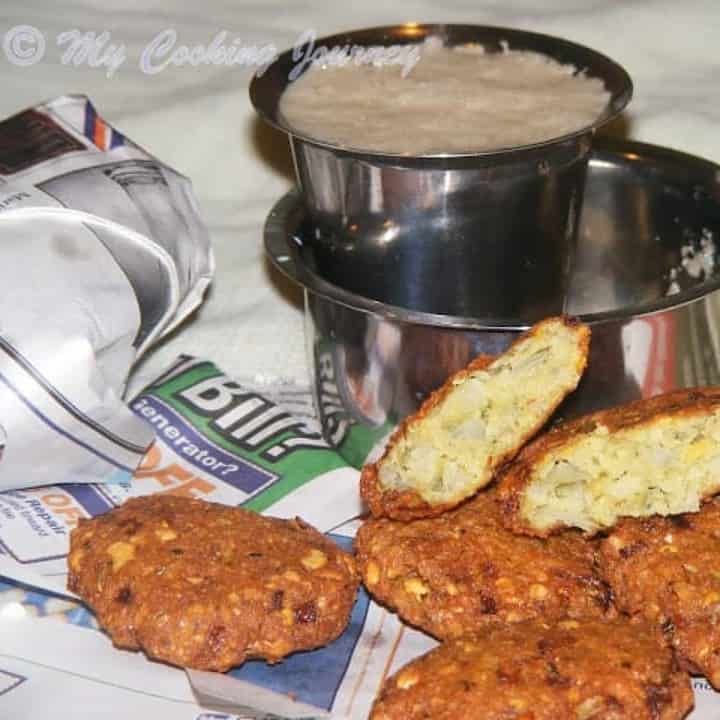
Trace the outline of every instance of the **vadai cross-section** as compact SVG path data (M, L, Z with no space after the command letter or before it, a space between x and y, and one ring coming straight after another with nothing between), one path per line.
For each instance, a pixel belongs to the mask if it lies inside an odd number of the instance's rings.
M575 320L559 317L540 322L519 338L506 352L490 361L485 355L449 378L441 388L432 394L415 414L407 418L392 435L383 456L377 462L364 466L361 476L361 492L373 515L403 520L437 515L457 505L491 481L496 471L516 454L525 442L541 428L567 394L575 389L586 366L590 337L590 329Z

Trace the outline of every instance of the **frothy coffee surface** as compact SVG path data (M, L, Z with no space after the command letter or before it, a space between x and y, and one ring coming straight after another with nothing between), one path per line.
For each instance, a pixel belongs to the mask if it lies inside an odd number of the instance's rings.
M536 143L559 137L592 124L606 108L609 96L601 80L577 74L575 68L534 52L509 50L498 53L486 53L478 46L449 49L426 42L420 49L420 60L404 78L400 65L371 66L348 63L343 67L314 65L290 85L281 98L280 111L286 122L299 132L325 142L363 150L404 154L456 153L499 149Z

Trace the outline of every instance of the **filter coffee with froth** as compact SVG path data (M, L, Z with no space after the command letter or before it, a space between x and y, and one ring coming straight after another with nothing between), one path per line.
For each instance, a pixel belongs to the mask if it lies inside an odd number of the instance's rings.
M605 110L610 97L601 79L586 76L572 65L564 65L549 57L535 52L509 49L505 43L501 52L489 52L477 44L446 48L434 37L420 45L420 59L408 74L400 66L347 63L342 66L316 63L287 88L280 101L280 112L287 124L297 132L327 143L372 152L413 155L492 151L549 141L591 126Z

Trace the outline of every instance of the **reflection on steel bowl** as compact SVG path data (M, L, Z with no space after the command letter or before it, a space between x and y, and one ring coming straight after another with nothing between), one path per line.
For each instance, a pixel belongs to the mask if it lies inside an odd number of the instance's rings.
M597 145L591 157L579 232L579 245L565 308L590 324L593 332L589 366L577 390L558 412L565 418L682 387L720 383L720 271L714 243L720 240L720 167L707 161L655 146L605 141ZM305 288L310 352L319 409L328 438L354 462L358 462L367 445L417 407L427 394L478 353L500 353L526 325L493 318L431 313L399 307L389 302L355 294L328 282L314 272L311 237L314 228L296 194L290 194L281 200L269 216L265 232L266 250L277 267ZM472 283L472 279L437 276L435 283ZM360 441L352 441L352 433L365 433ZM432 290L419 285L419 293Z

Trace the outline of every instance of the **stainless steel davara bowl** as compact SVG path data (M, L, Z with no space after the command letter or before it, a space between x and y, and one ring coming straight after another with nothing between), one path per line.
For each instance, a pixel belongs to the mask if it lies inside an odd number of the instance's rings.
M720 383L720 268L716 242L720 243L720 165L652 145L599 141L591 155L579 228L578 251L572 272L566 310L578 314L593 327L589 366L579 387L559 411L563 418L682 387ZM266 249L274 265L305 288L308 343L317 403L326 435L351 462L361 462L370 445L405 415L415 410L427 394L478 353L500 353L525 326L488 317L436 314L402 307L354 293L328 282L315 271L314 224L296 193L282 199L269 216L265 230ZM438 274L431 283L418 284L419 301L439 283L459 287L469 277L449 278Z
M343 147L301 134L288 124L279 111L279 101L307 48L296 48L283 54L250 84L250 98L263 119L288 134L302 202L314 225L312 237L317 272L330 282L364 296L416 310L442 314L488 316L526 322L562 310L592 132L620 112L632 96L630 77L619 65L595 51L559 38L507 28L466 25L421 25L414 23L344 33L314 41L314 48L323 47L404 45L423 42L427 37L441 38L446 46L480 45L490 54L506 49L538 52L602 80L610 96L606 108L593 123L567 135L542 143L492 151L422 155L389 154ZM438 274L453 282L436 282Z

